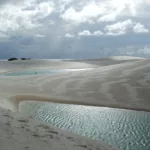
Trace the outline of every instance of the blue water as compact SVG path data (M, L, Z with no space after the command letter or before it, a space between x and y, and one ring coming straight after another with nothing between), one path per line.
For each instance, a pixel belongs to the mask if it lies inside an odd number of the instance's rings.
M55 74L60 72L64 72L66 70L26 70L22 71L17 71L0 74L3 76L19 76L32 75L47 74Z
M112 145L119 148L123 150L150 150L150 112L142 112L129 110L125 110L109 108L104 108L87 106L83 106L59 104L50 103L42 102L31 102L25 103L24 101L20 106L21 112L32 117L36 119L57 127L71 131L93 139L100 140L107 144Z
M42 102L29 102L27 103L23 103L20 105L22 113L30 116L36 119L57 127L71 131L93 139L100 140L107 144L112 145L119 148L123 150L150 150L150 112L142 112L127 110L114 109L110 108L105 108L85 106L68 105L62 104L58 104ZM77 71L81 69L75 70L30 70L11 72L0 75L5 76L16 76L29 75L48 74L52 74L59 73L63 71Z
M0 76L20 76L33 75L48 74L53 74L65 72L71 72L76 71L89 70L93 68L86 68L84 69L65 69L51 70L30 70L16 71L4 73L1 73Z

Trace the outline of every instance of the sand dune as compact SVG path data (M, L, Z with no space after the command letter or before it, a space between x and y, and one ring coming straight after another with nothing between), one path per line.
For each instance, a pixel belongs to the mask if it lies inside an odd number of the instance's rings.
M104 59L72 60L38 60L16 61L10 62L4 61L0 61L0 73L9 72L20 70L30 70L35 69L39 70L44 69L44 70L75 69L82 69L78 71L68 72L64 72L56 74L50 74L31 76L0 76L0 106L14 111L18 111L20 101L30 100L45 101L74 104L91 105L98 106L113 107L131 109L150 111L149 91L150 87L150 59L145 59L130 57L112 57ZM0 147L0 149L14 149L18 150L31 149L50 149L65 149L80 150L84 149L91 150L102 150L113 149L98 142L92 141L70 133L64 132L58 129L46 126L26 118L23 119L19 113L13 113L7 110L0 108L0 134L5 136L0 136L0 142L3 143Z
M84 68L94 68L91 70L84 70L73 72L69 72L52 75L48 74L44 75L31 76L7 77L4 76L0 77L0 93L1 99L6 100L12 99L18 100L19 96L19 101L24 100L43 100L55 102L69 103L89 105L93 105L102 106L123 108L130 109L144 110L149 111L150 109L149 95L150 73L150 59L132 59L134 58L125 61L112 60L113 64L108 65L109 60L103 63L104 59L95 61L90 60L76 62L71 61L55 60L52 61L48 60L33 60L25 62L16 61L13 64L8 62L4 64L1 64L1 73L4 69L8 71L19 70L23 69L22 65L26 64L26 69L42 69L46 66L46 69L53 69Z

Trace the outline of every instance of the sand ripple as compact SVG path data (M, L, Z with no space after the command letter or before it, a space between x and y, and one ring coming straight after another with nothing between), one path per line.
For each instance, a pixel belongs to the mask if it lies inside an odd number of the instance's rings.
M29 106L26 102L22 102L20 106L23 113L30 115L38 120L40 120L52 125L86 136L96 139L101 140L107 144L113 145L119 147L124 150L150 150L150 113L146 112L142 112L127 110L123 110L108 108L103 108L84 106L67 105L63 104L45 103L29 102L30 104Z

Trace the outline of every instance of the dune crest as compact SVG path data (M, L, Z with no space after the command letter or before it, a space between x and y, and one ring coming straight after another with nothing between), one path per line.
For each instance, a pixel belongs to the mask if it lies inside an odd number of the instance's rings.
M19 103L22 101L43 101L61 103L84 105L98 106L120 108L150 111L149 91L150 83L150 60L148 59L121 57L111 57L113 58L99 59L75 60L19 60L12 62L0 61L0 106L15 111L19 111ZM5 136L0 136L0 142L3 144L1 149L17 149L15 150L35 149L39 148L44 150L48 150L51 145L51 149L60 149L85 150L83 149L92 150L112 150L114 149L101 143L94 141L66 132L59 130L59 129L44 125L28 118L24 118L18 113L14 113L10 111L0 108L0 134ZM56 74L49 74L26 76L7 76L1 75L5 72L32 70L47 70L80 69L79 71L60 72Z
M16 61L15 63L5 62L6 63L0 62L0 68L1 74L4 69L8 71L22 70L32 70L32 68L39 70L47 68L47 70L53 70L55 67L55 70L72 69L82 69L78 71L60 72L56 74L48 74L32 76L12 76L7 77L3 76L0 77L0 91L1 99L10 99L15 98L20 101L23 100L38 100L63 103L74 104L111 107L141 110L149 111L150 109L149 95L150 79L150 59L134 59L133 58L129 60L106 60L102 59L90 60L84 60L80 61L74 60L34 60ZM25 68L21 67L25 64Z

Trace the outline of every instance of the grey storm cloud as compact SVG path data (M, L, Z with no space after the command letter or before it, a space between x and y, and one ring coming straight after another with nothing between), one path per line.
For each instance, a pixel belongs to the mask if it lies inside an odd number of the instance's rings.
M1 0L0 3L0 5L8 4L12 3L10 4L15 4L24 2L26 0L19 1L21 0Z
M149 0L139 0L136 2L133 0L130 1L126 0L83 0L79 1L75 0L35 0L0 0L0 52L6 55L1 55L1 58L12 56L14 54L21 56L44 58L58 58L103 57L115 55L129 55L149 57L150 55L149 51L150 35L150 26L148 21L150 18L149 12L150 4ZM14 46L6 46L7 43Z

